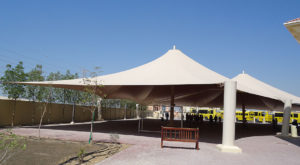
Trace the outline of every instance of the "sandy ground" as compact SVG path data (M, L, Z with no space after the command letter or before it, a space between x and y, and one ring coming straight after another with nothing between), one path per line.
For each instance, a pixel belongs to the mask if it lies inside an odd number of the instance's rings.
M245 128L242 124L236 124L236 139L235 144L244 151L240 154L221 153L215 146L221 143L222 139L222 123L216 123L210 124L206 122L200 124L200 138L199 142L200 150L198 151L194 149L194 143L169 142L165 142L166 147L160 149L160 134L155 132L151 133L137 133L137 125L138 121L134 120L120 120L118 121L96 122L95 127L94 140L99 141L108 142L112 141L111 135L117 134L119 138L117 139L120 143L133 144L130 147L97 164L168 164L228 164L232 165L239 164L251 165L256 164L267 164L280 165L284 164L295 165L300 164L299 158L300 148L300 138L282 138L275 136L279 129L273 129L272 125L268 124L247 124ZM65 140L88 141L90 125L87 123L71 125L52 125L44 126L41 132L42 137L47 138L52 138ZM144 129L154 131L160 131L160 125L166 124L159 120L144 120ZM36 127L23 127L19 128L15 128L14 132L20 135L29 136L37 136L37 131ZM179 126L180 122L175 123Z
M26 144L27 146L25 150L20 150L12 157L3 162L2 161L3 165L18 165L22 164L31 165L55 165L59 164L64 165L73 165L78 164L79 160L78 159L78 154L82 148L85 154L84 161L86 165L94 164L101 161L118 152L126 148L128 146L119 144L107 143L97 143L90 145L86 142L79 142L67 141L48 139L40 139L31 137L26 139Z

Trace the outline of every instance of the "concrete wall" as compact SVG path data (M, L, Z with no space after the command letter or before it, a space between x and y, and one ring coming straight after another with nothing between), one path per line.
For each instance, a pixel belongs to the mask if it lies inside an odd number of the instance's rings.
M27 101L16 101L16 108L14 122L14 126L23 125L34 125L39 124L41 116L43 111L44 103L33 102ZM49 103L47 106L47 112L43 119L43 124L60 123L70 123L72 120L72 112L73 106L66 104L61 104ZM10 126L12 122L12 116L13 108L15 104L14 100L0 100L0 126ZM104 120L124 119L125 110L121 108L122 109L112 108L102 108L102 115ZM91 113L87 106L80 106L76 105L75 118L75 122L82 122L91 121L92 114ZM128 119L136 117L135 109L126 109L126 118ZM97 113L96 113L95 119L97 119Z

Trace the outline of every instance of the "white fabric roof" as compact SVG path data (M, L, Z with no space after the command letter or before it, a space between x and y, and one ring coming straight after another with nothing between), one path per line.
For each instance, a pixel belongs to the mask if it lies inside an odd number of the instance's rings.
M220 84L229 79L203 66L187 56L177 49L171 49L166 53L162 56L146 64L122 72L101 76L96 77L92 79L93 82L95 80L105 86L108 85L168 85L201 84ZM73 80L45 81L41 82L29 82L26 84L49 84L56 85L54 84L69 85L84 85L82 79L75 79Z
M295 18L297 19L294 19L285 23L284 24L284 25L295 38L298 42L300 45L300 18Z
M97 77L97 80L103 82L102 85L171 85L194 84L216 84L223 83L227 78L203 66L187 56L180 51L176 49L172 49L162 56L151 62L135 68L125 71L117 73L104 76Z
M223 83L229 79L205 67L188 57L179 50L174 48L166 53L162 56L153 61L135 68L121 72L92 78L92 82L97 81L97 84L104 85L98 94L109 98L128 99L133 100L139 103L150 104L170 104L171 86L174 86L175 103L177 106L184 105L198 106L223 107ZM242 103L246 103L248 108L262 109L281 110L285 99L291 99L294 104L300 104L300 99L297 97L275 88L256 79L246 74L241 74L232 79L237 81L238 94L237 95L237 106L240 107ZM45 86L83 90L86 86L83 79L51 81L37 82L22 82L22 84Z
M0 100L7 100L9 98L5 96L0 96Z
M200 93L202 93L204 97L209 95L203 90L207 91L211 89L215 90L219 90L218 93L222 92L222 86L219 86L229 79L203 66L187 56L174 47L162 56L153 61L135 68L121 72L92 78L92 82L98 81L96 82L103 85L103 93L107 95L108 98L122 98L134 100L141 103L159 103L163 100L168 100L170 96L170 86L175 86L175 98L182 98ZM83 79L75 79L73 80L47 81L41 82L24 82L21 84L26 84L48 86L82 90L86 84L84 83ZM196 104L197 101L190 102L189 100L185 100L182 104ZM208 93L214 93L213 91Z
M11 98L6 97L8 96L0 96L0 100L14 100ZM28 99L20 98L16 99L19 101L21 100L22 101L30 101Z
M292 104L299 105L300 105L300 98L281 90L271 86L247 74L243 73L238 75L231 80L233 80L237 81L237 90L243 92L259 96L262 96L261 101L270 108L273 109L282 110L282 108L283 104L280 104L274 100L282 101L280 102L284 103L287 100L291 100ZM272 100L267 100L267 98L274 99Z

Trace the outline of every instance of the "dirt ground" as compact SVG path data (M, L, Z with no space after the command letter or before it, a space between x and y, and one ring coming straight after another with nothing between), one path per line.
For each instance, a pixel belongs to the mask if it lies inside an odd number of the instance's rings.
M275 134L281 130L281 125L275 127L271 124L248 123L244 125L241 123L236 123L235 145L239 147L244 151L240 154L235 154L223 153L218 150L216 145L222 143L222 123L215 123L203 122L198 125L200 131L199 136L199 141L200 151L194 149L194 143L181 143L175 142L165 143L169 147L160 148L160 132L161 126L168 124L164 121L149 119L145 119L143 125L146 132L138 132L138 120L96 121L94 127L94 140L108 143L113 142L111 136L114 135L118 136L117 141L122 144L130 144L132 145L121 152L119 152L96 164L105 164L109 165L118 164L138 165L143 164L188 164L214 164L222 165L226 164L235 165L242 164L246 165L259 164L271 164L275 165L290 164L299 164L297 157L299 154L300 138L283 138ZM89 137L90 123L77 123L73 124L56 124L43 126L41 130L41 137L45 138L56 139L71 141L79 141L86 142ZM13 132L19 135L27 137L37 136L37 126L23 127L14 128ZM196 123L192 123L191 126L187 123L184 123L184 127L195 127ZM180 127L180 121L175 121L175 126ZM75 155L79 152L78 146ZM37 163L46 164L41 161ZM23 164L33 164L24 162Z
M73 165L78 164L78 154L82 148L85 151L84 164L94 164L128 147L129 146L125 144L111 143L107 143L95 142L92 146L86 142L78 142L66 141L50 139L43 139L39 140L33 137L29 137L27 140L27 147L25 150L18 153L9 159L3 164L8 165L18 165L22 164L31 165L55 165L59 164L64 165Z

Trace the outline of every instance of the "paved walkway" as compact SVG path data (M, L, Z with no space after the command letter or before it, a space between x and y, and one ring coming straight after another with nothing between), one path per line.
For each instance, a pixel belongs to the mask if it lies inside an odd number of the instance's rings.
M160 141L159 134L155 133L143 133L139 135L131 133L119 133L115 130L111 131L119 134L119 142L123 143L132 144L132 146L127 149L122 151L103 161L97 164L102 165L120 164L129 165L165 164L207 164L222 165L226 164L231 165L249 165L258 164L267 165L265 164L280 165L284 164L291 165L299 165L300 142L300 138L292 139L293 138L282 139L273 135L264 135L248 136L244 135L237 139L235 144L240 147L244 151L240 154L221 153L216 147L215 140L203 140L199 142L200 150L194 150L194 143L164 142L167 147L160 149ZM45 138L53 138L66 140L87 141L90 133L86 130L73 130L54 127L55 129L51 126L41 130L41 136ZM14 131L18 134L26 136L37 136L37 128L23 128L15 128ZM109 142L111 133L104 130L104 133L97 131L94 134L94 140L99 141L105 141ZM105 123L98 123L100 128L106 126ZM68 126L68 128L73 127L77 127L75 126ZM218 132L219 127L216 128ZM238 138L241 135L237 135ZM211 138L209 135L207 138Z

